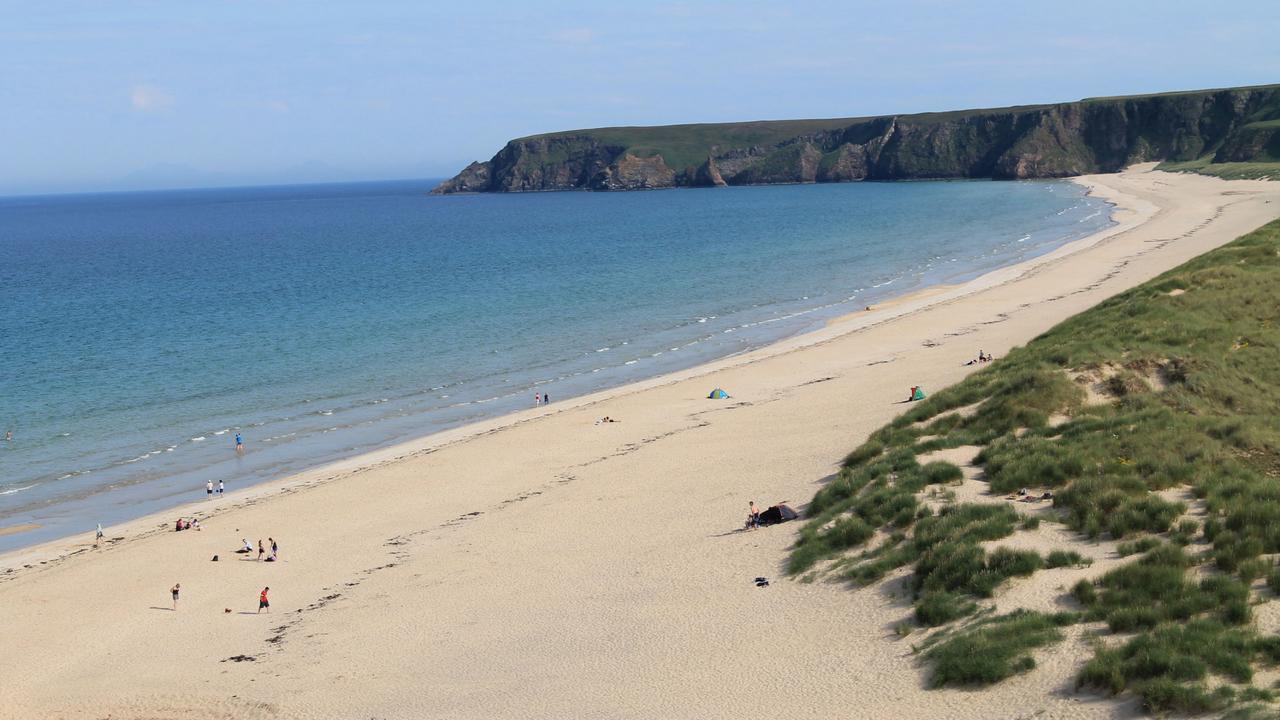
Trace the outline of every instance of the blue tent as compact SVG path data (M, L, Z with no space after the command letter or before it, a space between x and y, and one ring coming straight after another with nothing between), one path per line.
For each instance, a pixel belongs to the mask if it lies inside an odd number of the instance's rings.
M727 392L720 388L715 388L708 396L709 399L726 399L730 397Z

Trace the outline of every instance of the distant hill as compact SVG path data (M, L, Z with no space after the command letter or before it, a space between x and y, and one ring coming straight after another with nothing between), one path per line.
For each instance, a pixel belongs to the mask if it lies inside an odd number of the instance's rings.
M1263 173L1280 160L1280 84L1251 87L1089 99L1066 103L875 117L585 129L537 135L512 140L488 162L475 162L435 189L435 193L573 190L625 190L704 186L942 178L1047 178L1116 171L1137 161L1169 161L1173 168L1215 173L1219 165Z

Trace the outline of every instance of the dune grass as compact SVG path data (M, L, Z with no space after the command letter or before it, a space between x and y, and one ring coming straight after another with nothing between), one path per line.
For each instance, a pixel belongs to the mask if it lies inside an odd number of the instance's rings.
M1061 627L1073 624L1077 618L1069 613L1047 614L1024 611L1017 612L980 621L961 632L944 638L924 652L924 658L932 663L931 686L957 685L961 686L990 684L1035 667L1032 650L1062 639Z
M1137 635L1117 650L1100 649L1081 682L1111 692L1138 691L1151 711L1214 709L1261 692L1244 688L1210 691L1207 674L1246 683L1254 663L1272 661L1271 638L1258 639L1250 628L1253 602L1270 601L1280 590L1280 576L1271 557L1280 550L1280 220L1075 316L1002 359L913 407L849 454L836 478L815 495L790 560L791 572L818 571L860 584L874 582L897 568L911 566L916 622L931 627L971 616L1007 580L1048 567L1079 566L1084 558L1065 549L1046 557L983 545L1018 532L1035 532L1039 521L1023 521L1013 503L948 505L935 514L918 500L925 490L960 478L960 469L946 463L918 464L919 454L973 445L992 494L1052 490L1054 514L1083 538L1122 540L1120 554L1141 557L1071 591L1082 607L1081 619ZM942 684L990 682L1017 671L1029 656L1019 651L967 675L948 665L943 643L926 655ZM953 632L947 642L999 644L1006 626L1052 622L1021 617L1015 621L977 621L972 630ZM1139 667L1133 664L1156 650L1169 654L1170 663ZM1195 630L1196 654L1187 654L1191 636L1172 633L1179 626ZM1248 584L1261 577L1273 588L1259 597ZM1214 648L1244 655L1230 668ZM1091 403L1084 387L1093 383L1106 401ZM1056 637L1047 627L1032 633L1042 645ZM1205 512L1203 520L1185 516L1194 504ZM873 537L887 538L867 549Z

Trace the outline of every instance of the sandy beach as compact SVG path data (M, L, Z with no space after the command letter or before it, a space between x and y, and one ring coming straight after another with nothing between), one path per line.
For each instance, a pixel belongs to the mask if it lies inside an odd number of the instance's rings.
M912 614L898 582L863 588L790 580L782 570L798 524L740 532L748 501L803 506L848 451L899 411L911 385L933 392L979 368L963 364L982 350L999 357L1062 320L1280 216L1280 184L1158 173L1143 165L1122 173L1076 179L1115 205L1117 226L1030 262L999 270L963 285L932 288L834 321L819 331L693 369L458 429L106 530L106 545L92 549L93 527L78 536L0 556L0 718L732 718L779 709L799 717L1107 718L1133 715L1135 704L1073 691L1074 677L1088 650L1077 636L1037 656L1038 668L984 691L925 690L925 674L894 626ZM1077 550L1096 559L1092 568L1046 571L1002 587L997 606L1049 609L1077 577L1095 577L1115 565L1111 544L1080 542ZM235 554L242 537L254 543L271 537L280 543L279 563ZM1035 539L1047 547L1077 540L1048 524ZM171 532L179 515L201 519L201 531ZM271 613L257 613L258 593L270 585ZM183 586L176 611L168 594L175 582ZM729 400L706 399L715 386L731 393Z

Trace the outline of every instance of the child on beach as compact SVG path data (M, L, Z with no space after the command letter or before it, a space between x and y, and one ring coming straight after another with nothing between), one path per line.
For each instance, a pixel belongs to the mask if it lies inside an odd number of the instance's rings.
M171 588L171 592L173 605L173 610L177 611L176 610L176 606L179 599L180 589L180 583L175 583L175 585Z
M264 587L260 594L258 613L261 613L264 608L269 612L269 604L268 595L269 587Z
M261 561L265 552L262 540L259 538L257 551L258 553L258 560Z
M217 488L217 492L220 497L224 494L224 481L220 479Z
M97 548L104 537L104 532L101 523L97 524L95 539L94 542L94 547Z
M749 529L756 529L760 526L759 517L760 513L754 504L753 500L749 502L749 515L747 519L746 526Z

